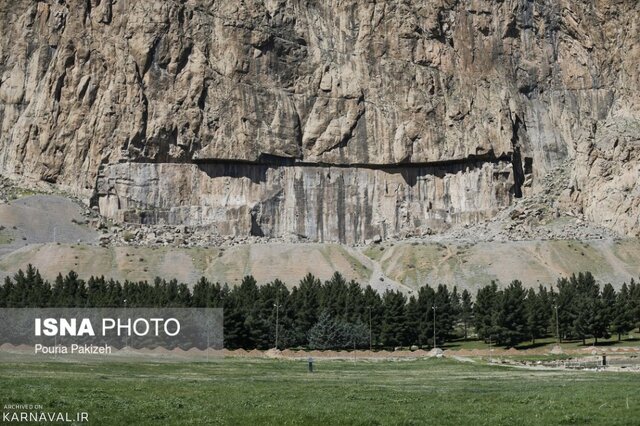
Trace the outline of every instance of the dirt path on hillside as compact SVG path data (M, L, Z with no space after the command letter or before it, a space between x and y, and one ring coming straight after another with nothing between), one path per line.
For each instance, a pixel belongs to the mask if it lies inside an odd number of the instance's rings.
M371 271L371 276L368 283L372 288L380 293L383 293L387 290L398 290L406 294L413 294L415 290L399 282L392 279L385 274L380 263L376 260L369 257L364 254L361 250L362 249L345 246L346 251Z

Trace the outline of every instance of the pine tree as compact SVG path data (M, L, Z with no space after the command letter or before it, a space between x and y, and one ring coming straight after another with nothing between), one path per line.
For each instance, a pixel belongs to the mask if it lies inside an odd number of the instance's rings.
M461 321L462 307L461 300L461 296L458 292L457 286L454 286L450 296L451 302L451 312L454 329Z
M319 310L320 305L319 296L320 290L322 286L320 280L316 278L311 274L307 274L300 282L298 287L292 293L291 298L291 302L296 313L294 319L294 332L295 340L299 345L306 344L308 340L307 333L316 323L320 313Z
M436 344L442 345L450 338L455 322L455 311L452 306L451 297L447 287L445 285L439 284L434 296L435 311L436 333Z
M320 315L316 323L309 331L308 336L309 348L314 349L325 350L340 346L340 330L338 325L331 316L331 314L325 309Z
M188 287L185 283L180 283L178 289L177 306L182 307L191 307L191 293ZM138 285L138 290L140 287Z
M622 334L627 333L633 329L632 314L630 299L629 289L626 283L624 283L619 293L617 294L612 315L612 328L618 337L619 342Z
M593 316L592 313L596 308L594 300L584 296L580 296L577 302L577 312L572 328L575 336L581 339L584 346L586 343L586 339L589 335L592 328L592 320Z
M496 283L492 281L490 285L483 287L478 290L474 307L474 318L475 328L479 338L483 339L486 341L497 331L495 320L499 305L499 295Z
M123 296L123 289L121 283L112 279L111 278L107 284L107 294L105 300L106 306L111 307L123 307L125 298ZM161 307L162 306L167 306L156 302L155 306ZM156 281L161 281L158 277Z
M248 344L250 338L248 331L245 326L245 318L236 300L232 297L225 298L223 323L224 335L224 346L229 349L242 348Z
M632 278L629 284L629 308L631 319L632 324L633 322L633 327L638 327L638 331L640 332L640 283L636 283L633 278Z
M575 302L576 300L577 289L575 283L565 278L560 278L557 282L557 293L554 294L555 298L554 303L554 310L557 314L557 318L554 317L559 334L558 339L561 341L572 333L574 329L573 325L577 317L578 307Z
M544 297L541 289L538 295L532 287L527 292L525 303L526 317L527 324L526 329L529 337L534 345L536 338L543 337L546 332L549 324L549 311L544 301Z
M11 278L7 276L4 281L3 289L2 293L2 297L0 300L0 307L12 307L13 294L15 286Z
M26 288L27 286L26 298L24 306L33 307L45 307L49 299L50 287L42 278L38 270L29 263L26 270L25 278Z
M346 294L344 311L345 313L345 318L349 323L366 322L368 323L368 310L366 313L366 305L364 301L363 289L358 282L353 280L348 283Z
M49 307L65 307L63 295L63 278L60 272L54 281L52 288L52 293L50 302Z
M403 344L403 339L406 333L405 312L406 297L400 291L391 291L387 290L383 296L384 315L381 334L381 338L384 345L389 346L398 346Z
M20 269L14 276L13 280L14 282L13 290L9 300L10 307L24 307L28 305L28 287L26 279L24 272Z
M277 279L273 281L273 285L275 296L274 310L277 316L278 336L278 347L284 347L289 346L294 343L293 323L293 319L295 315L291 302L291 294L283 282ZM275 334L276 324L274 323L273 328Z
M601 307L599 301L600 289L593 276L589 272L576 274L569 278L576 290L574 306L577 313L573 326L573 330L576 336L582 340L584 345L587 337L591 335L597 338L596 334L601 334L602 322L598 316L598 312Z
M241 314L244 321L243 340L241 348L254 349L257 345L257 336L261 335L263 331L263 325L259 313L260 306L256 306L256 301L259 301L260 290L254 277L249 275L244 277L239 286L235 287L232 291L232 297L236 302L236 308Z
M4 284L0 286L0 308L5 308L7 304L8 292L10 289L12 285L10 278L7 276L6 278L5 276Z
M616 294L615 290L611 284L607 283L603 287L602 291L598 297L596 297L596 309L592 334L594 335L596 344L598 338L610 338L610 327L613 321L615 315L616 301Z
M87 306L92 307L102 307L106 306L105 302L106 298L106 284L103 276L98 278L91 276L87 282Z
M164 306L171 307L176 307L180 306L180 299L179 288L178 283L176 279L172 279L166 284L165 289L165 295L166 305ZM246 279L249 277L245 277L245 281Z
M380 294L369 285L368 284L363 293L363 305L366 308L363 322L370 327L371 339L371 346L374 347L379 345L381 341L380 339L384 314L384 308Z
M554 313L553 302L554 298L553 289L548 289L544 285L539 285L537 295L538 301L541 310L544 314L545 318L544 323L546 326L541 336L547 334L553 318Z
M364 346L368 340L366 327L361 323L350 323L336 318L332 318L328 311L324 310L320 315L318 321L310 330L308 334L309 346L312 349L318 349L322 350L335 348L336 349L353 349Z
M557 307L560 336L598 339L609 335L612 330L619 338L639 324L640 302L640 287L633 279L617 293L609 283L601 289L590 273L582 273L558 280L557 291L540 286L537 293L532 289L525 291L517 280L500 292L495 283L479 289L475 306L467 289L460 296L455 286L451 293L443 284L435 290L428 286L420 288L417 295L408 299L399 292L387 292L382 296L369 286L363 289L354 281L347 283L338 272L323 284L311 275L307 275L290 293L279 279L260 287L252 276L244 277L241 284L231 290L228 285L213 284L203 277L190 290L187 284L155 278L153 286L144 281L123 283L102 277L91 277L85 282L73 271L56 277L52 285L42 278L38 270L30 264L24 272L19 269L13 277L7 277L0 289L0 307L81 306L122 307L126 298L128 306L224 307L225 345L230 348L266 348L274 345L277 325L279 347L307 345L309 330L318 324L321 310L326 311L338 333L332 347L350 348L368 346L370 334L372 345L423 345L433 341L434 312L438 344L451 337L455 324L462 323L467 338L470 325L474 324L480 338L497 340L514 346L525 338L536 339L546 334L551 324L555 333L555 313Z
M420 307L417 300L414 296L410 296L405 309L405 326L406 324L405 335L403 340L407 345L420 344L420 325L421 323L420 318L421 316Z
M211 283L205 277L201 277L196 284L194 284L192 291L192 302L194 307L202 308L207 306L210 292L211 290Z
M507 343L510 346L514 346L525 339L527 328L527 318L525 304L525 291L520 281L514 280L503 291L500 298L500 305L497 322L498 332L498 341Z
M339 273L335 272L330 280L326 281L320 290L320 309L323 311L327 311L332 318L345 318L347 310L346 306L347 294L347 283L343 276Z
M467 289L462 291L461 302L461 311L460 318L463 325L464 331L464 339L467 340L468 336L468 329L473 322L473 303L471 295Z
M278 346L281 347L284 342L283 325L287 323L287 315L288 305L287 300L289 296L288 291L282 282L276 279L274 282L259 287L259 297L254 303L253 307L249 312L247 319L247 324L256 347L263 349L274 347L276 343L276 325L278 328Z
M420 314L419 317L419 327L420 331L418 337L421 346L425 345L433 341L433 307L435 303L435 292L433 288L428 285L419 288L418 293L417 303Z

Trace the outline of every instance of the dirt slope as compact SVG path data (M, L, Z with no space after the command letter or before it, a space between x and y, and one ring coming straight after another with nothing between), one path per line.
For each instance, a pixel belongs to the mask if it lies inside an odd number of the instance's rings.
M193 283L203 275L214 281L237 283L249 273L262 283L278 278L293 286L308 272L326 280L336 271L365 285L369 284L377 290L398 289L408 293L424 284L436 285L442 283L472 290L493 280L505 284L516 277L528 286L553 283L558 277L576 272L589 270L600 280L618 286L631 278L640 276L640 239L547 240L467 242L454 238L435 240L408 240L355 247L332 244L306 243L286 243L236 244L225 247L144 247L114 246L102 247L98 244L100 233L84 225L86 210L79 204L60 196L36 195L0 204L0 256L0 278L12 274L31 263L38 267L47 278L54 278L58 273L74 269L82 276L101 275L118 279L150 280L157 276Z

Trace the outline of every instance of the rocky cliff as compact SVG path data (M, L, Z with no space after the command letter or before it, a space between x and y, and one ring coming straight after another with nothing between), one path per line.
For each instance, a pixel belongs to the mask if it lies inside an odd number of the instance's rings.
M318 241L360 242L377 235L386 237L437 232L454 223L471 224L490 217L517 198L541 191L540 180L559 164L570 164L570 177L555 204L629 236L640 233L640 4L634 0L466 0L325 1L101 0L16 1L0 3L0 172L13 178L54 183L96 204L103 214L123 221L204 225L221 234L279 236L291 234Z

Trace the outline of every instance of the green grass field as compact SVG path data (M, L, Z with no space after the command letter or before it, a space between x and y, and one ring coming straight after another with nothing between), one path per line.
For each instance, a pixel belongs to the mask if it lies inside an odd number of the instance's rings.
M604 350L608 348L621 347L635 347L640 346L640 338L635 337L631 338L626 336L618 342L617 336L612 336L607 339L601 337L596 344L594 338L587 338L584 346L582 340L563 341L560 345L563 350L571 350L580 349L593 346ZM473 339L465 340L460 338L455 340L449 341L441 346L445 349L455 350L468 349L490 349L489 344L483 340ZM532 349L550 350L558 344L556 338L551 336L537 339L535 343L528 341L522 342L514 348L521 350ZM501 345L492 345L491 347L504 349L507 346ZM634 330L634 335L638 335L637 330Z
M431 424L492 424L637 424L640 417L640 375L631 373L560 371L536 371L443 359L430 359L414 361L317 361L315 373L308 373L305 361L242 359L227 358L209 363L189 364L0 364L0 401L4 404L42 404L45 410L90 412L90 424L175 424L292 425L296 424L323 425L346 424L357 425L393 424L406 425Z

